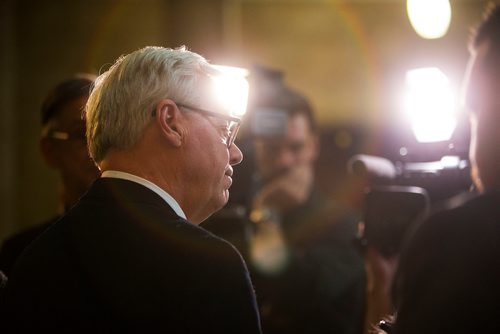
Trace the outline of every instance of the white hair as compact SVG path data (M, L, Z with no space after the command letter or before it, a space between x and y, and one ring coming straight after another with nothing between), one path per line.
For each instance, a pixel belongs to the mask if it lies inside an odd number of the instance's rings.
M133 147L141 137L145 128L151 120L152 112L160 100L166 98L185 103L190 102L196 104L200 101L203 79L218 73L203 57L182 47L175 49L159 47L147 47L120 57L110 69L98 77L86 105L87 135L90 155L97 162L101 162L110 148L125 149Z

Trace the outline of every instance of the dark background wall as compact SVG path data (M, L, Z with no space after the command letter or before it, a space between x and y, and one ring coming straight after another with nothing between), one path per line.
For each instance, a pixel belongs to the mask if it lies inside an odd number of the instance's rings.
M452 0L453 14L451 26L447 35L440 40L423 40L416 35L408 22L404 0L71 0L0 0L0 155L0 240L14 232L49 217L56 209L57 194L56 175L44 165L38 150L39 122L39 107L46 92L59 81L77 72L102 72L119 56L147 45L176 46L185 45L216 63L247 67L260 64L284 70L287 83L309 96L317 112L321 126L334 145L323 149L327 156L338 157L337 164L341 166L348 155L355 151L377 151L378 139L396 117L398 93L406 70L418 66L439 66L449 77L458 90L468 56L466 46L469 27L478 20L486 1L478 0ZM345 192L358 190L344 186Z

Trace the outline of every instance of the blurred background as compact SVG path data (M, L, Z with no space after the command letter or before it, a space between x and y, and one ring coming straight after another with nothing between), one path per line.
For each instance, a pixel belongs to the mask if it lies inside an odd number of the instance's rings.
M147 45L174 47L185 45L214 63L249 68L259 65L282 71L287 84L309 97L316 111L322 132L323 148L318 171L324 188L333 196L355 206L361 197L363 185L350 178L346 172L346 164L351 156L362 153L384 156L393 160L403 158L418 161L432 161L451 150L461 156L467 156L467 134L464 115L457 103L457 131L453 145L442 141L435 156L429 156L436 146L418 147L409 123L404 116L404 97L414 77L408 71L418 68L440 69L434 83L444 76L451 99L458 103L461 82L468 57L467 44L469 29L479 19L487 0L451 0L451 20L445 36L428 40L419 36L410 24L406 0L71 0L0 0L0 155L1 206L0 211L0 241L13 233L50 217L57 208L57 176L43 162L39 152L40 106L45 95L55 84L78 72L102 73L120 56Z

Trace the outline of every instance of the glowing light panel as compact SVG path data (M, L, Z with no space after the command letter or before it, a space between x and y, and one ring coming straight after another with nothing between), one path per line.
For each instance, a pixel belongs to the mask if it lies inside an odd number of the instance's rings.
M416 138L419 142L432 142L445 141L450 139L454 131L457 124L457 103L455 95L450 88L449 81L445 74L437 68L421 68L407 71L406 76L406 90L404 102L404 109L411 123L414 134Z
M451 19L451 8L449 0L407 0L407 11L410 22L415 31L423 38L430 39L434 39L442 37L447 33Z

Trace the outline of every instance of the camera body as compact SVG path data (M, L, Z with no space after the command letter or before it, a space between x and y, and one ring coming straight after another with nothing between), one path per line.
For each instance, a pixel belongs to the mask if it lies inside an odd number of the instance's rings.
M391 257L399 252L406 236L411 228L412 224L427 213L430 207L430 203L428 192L423 188L419 187L391 185L393 186L376 186L369 189L365 196L365 204L363 212L363 221L361 222L363 231L360 241L366 245L370 244L376 248L384 257Z
M441 204L451 197L467 190L470 186L469 166L468 161L457 156L444 156L439 161L427 162L394 162L381 157L365 155L357 155L352 157L348 164L349 171L353 174L368 179L368 187L365 194L364 203L358 238L359 243L363 248L369 245L375 247L384 257L390 257L399 253L406 237L410 234L413 226L430 212L435 205Z

